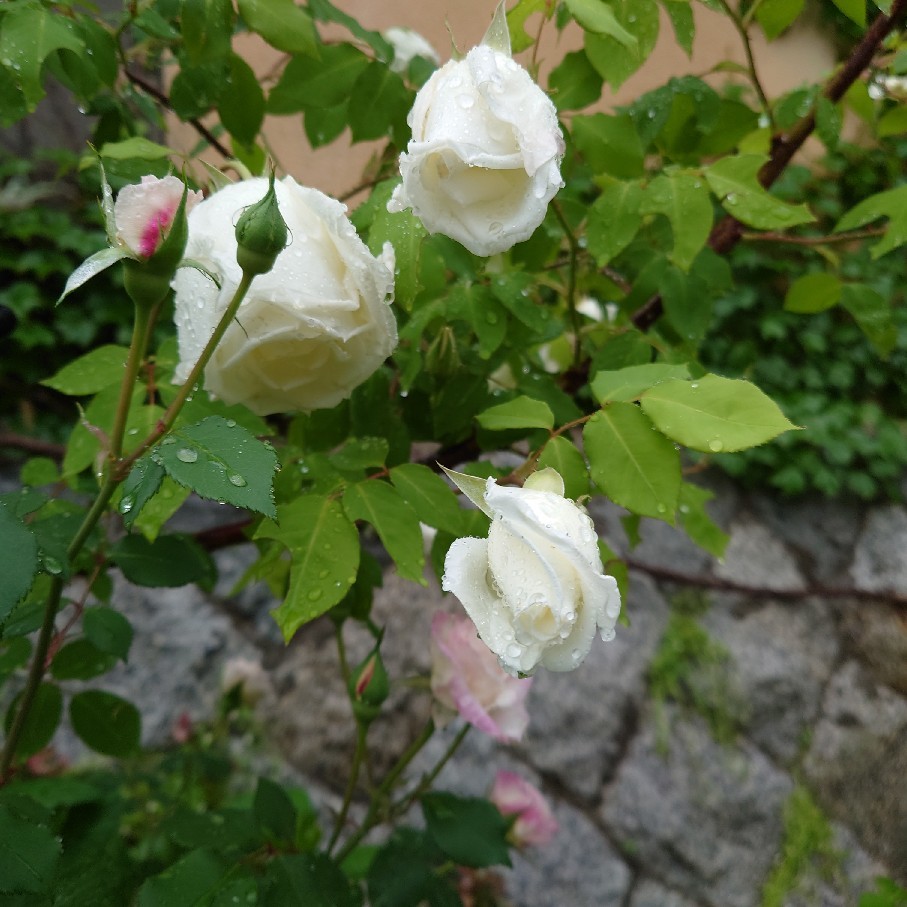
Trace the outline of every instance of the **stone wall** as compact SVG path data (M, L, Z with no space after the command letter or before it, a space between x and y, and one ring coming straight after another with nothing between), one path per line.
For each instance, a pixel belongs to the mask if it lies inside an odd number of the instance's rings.
M718 564L667 525L646 521L634 558L627 612L631 621L610 644L597 643L581 668L570 674L540 673L530 696L531 728L520 746L502 748L475 731L439 778L441 788L484 794L499 767L515 768L537 782L553 803L562 830L551 846L519 857L507 880L509 895L519 907L695 907L752 907L761 903L763 887L790 843L793 792L806 796L831 828L831 853L809 854L786 907L854 905L878 874L907 881L907 577L907 508L813 501L786 503L743 493L720 481L714 515L732 533L725 559ZM332 626L325 620L306 627L284 648L267 612L273 603L261 586L228 594L249 559L249 551L234 549L217 553L223 576L213 597L188 589L148 591L120 585L116 602L137 626L131 663L104 682L142 704L147 742L163 743L181 711L204 718L215 699L223 661L236 654L261 660L274 682L261 714L268 744L282 771L312 785L325 810L337 807L354 741L346 695L339 681ZM388 627L384 652L395 686L388 711L370 730L380 771L420 730L430 708L428 696L401 681L428 670L427 632L434 609L460 607L433 583L426 589L399 580L389 567L375 607L375 619ZM682 692L676 696L652 696L652 663L665 667L680 626L709 642L701 651L681 655ZM595 504L594 515L604 536L618 549L627 550L617 508ZM426 770L457 732L452 726L438 733L413 771ZM184 516L187 529L225 514L200 507ZM652 578L671 571L701 577L700 587ZM350 657L365 654L368 639L349 632Z

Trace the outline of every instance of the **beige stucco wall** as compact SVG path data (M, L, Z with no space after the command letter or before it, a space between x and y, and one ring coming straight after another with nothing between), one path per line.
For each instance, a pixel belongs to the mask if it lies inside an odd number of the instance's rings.
M697 31L691 60L676 43L668 20L664 16L658 44L645 66L614 93L606 85L599 108L605 110L630 101L674 75L693 74L706 77L714 84L742 76L723 73L707 75L717 63L725 60L744 61L740 37L724 17L694 3ZM450 56L450 31L462 51L480 41L491 19L496 0L426 0L420 3L407 0L337 0L337 5L370 29L381 30L395 24L410 27L427 37L438 50L443 61ZM309 185L338 196L361 182L362 172L380 143L349 144L347 132L330 146L312 151L307 142L300 116L268 117L264 130L280 169ZM770 98L796 85L816 79L833 67L834 59L830 43L815 25L806 21L773 43L767 45L757 28L752 33L759 74ZM542 85L548 72L569 51L582 46L580 29L571 26L560 35L550 21L544 26L539 54ZM265 80L273 71L281 56L253 38L238 48ZM171 134L170 145L184 151L194 146L198 137L189 127L177 127ZM340 28L324 34L347 40L349 34ZM528 20L530 34L538 27L539 15ZM526 61L532 52L528 51L517 58ZM215 155L211 157L212 163L220 163Z

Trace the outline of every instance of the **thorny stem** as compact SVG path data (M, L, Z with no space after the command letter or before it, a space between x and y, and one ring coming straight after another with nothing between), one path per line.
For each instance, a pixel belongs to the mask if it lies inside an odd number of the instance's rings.
M137 448L133 453L119 462L115 477L120 481L126 476L132 465L172 427L184 404L192 393L215 349L233 320L255 276L244 272L231 300L198 359L176 397L167 409L154 429Z
M551 206L564 231L567 240L569 252L569 263L567 293L567 302L574 339L574 365L579 365L581 358L581 340L579 314L576 308L576 276L579 247L576 237L557 201L552 201Z
M430 718L419 735L403 753L373 794L361 826L350 836L337 853L336 862L340 864L378 822L378 817L387 798L400 776L433 735L435 728L434 723Z
M734 12L727 0L718 0L718 1L740 36L747 62L747 68L750 81L759 99L763 114L767 117L769 124L774 132L775 124L771 109L771 105L758 75L747 26L739 14Z

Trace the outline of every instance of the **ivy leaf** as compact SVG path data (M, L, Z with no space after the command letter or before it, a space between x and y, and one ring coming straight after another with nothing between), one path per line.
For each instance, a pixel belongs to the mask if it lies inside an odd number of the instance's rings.
M393 559L401 576L425 585L423 540L416 513L404 500L397 490L385 482L374 480L367 480L348 487L344 493L343 506L349 519L367 521L374 527L386 549Z
M705 169L704 174L711 188L729 214L741 222L758 229L775 230L812 222L816 219L805 204L791 205L768 193L758 181L758 173L768 157L755 154L744 154L723 158Z
M871 247L872 258L877 259L907 242L907 185L872 195L859 203L842 217L835 228L835 232L855 229L883 217L889 218L888 230L878 243Z
M643 394L640 401L643 410L663 433L673 440L692 449L707 452L734 452L765 443L783 432L797 427L784 416L777 404L752 383L708 374L693 382L673 379L654 386Z
M255 534L256 539L268 538L277 540L288 548L291 558L290 586L284 601L272 614L288 643L299 627L324 613L343 598L355 580L359 564L360 546L358 533L337 501L321 495L308 494L277 509L278 522L264 521Z
M593 481L614 502L638 514L672 522L677 505L681 481L680 460L678 452L672 442L655 430L651 420L633 403L615 402L594 415L584 428L583 439Z
M174 429L150 454L151 459L163 467L171 478L205 498L226 502L273 518L276 513L273 497L273 476L278 464L276 454L271 446L261 442L233 420L217 416L211 416L194 425Z

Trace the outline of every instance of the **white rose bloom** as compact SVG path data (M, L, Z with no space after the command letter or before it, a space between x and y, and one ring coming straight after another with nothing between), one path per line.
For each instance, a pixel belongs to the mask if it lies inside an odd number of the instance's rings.
M394 57L390 64L391 71L398 73L405 73L410 63L414 57L418 56L428 59L436 65L440 65L440 59L438 53L428 41L420 34L412 29L394 26L384 31L382 35L391 46L394 52Z
M278 257L272 270L256 278L205 370L205 388L229 404L242 403L258 415L333 407L345 398L383 363L397 345L396 323L388 303L393 299L394 253L389 243L376 259L355 232L340 203L287 177L275 184L279 208L289 228L291 243ZM191 268L180 269L173 283L180 361L173 380L184 383L241 280L234 226L243 209L263 198L269 181L258 178L228 185L197 206L188 218L189 238L185 254L221 276L220 291L208 277Z
M429 232L446 234L479 256L491 256L529 238L543 220L549 202L563 184L558 167L565 148L554 105L523 68L507 54L483 44L472 49L462 61L450 61L434 73L418 93L408 119L413 135L406 152L400 156L401 183L387 206L391 212L411 208Z
M463 483L461 487L492 519L488 539L466 538L456 540L447 553L442 588L458 596L482 638L510 673L531 674L539 665L555 672L575 669L587 655L597 630L604 641L612 639L621 604L616 581L604 573L593 525L585 510L564 496L563 480L553 469L543 469L529 478L523 488L499 486L490 478L480 499ZM453 474L452 479L459 484L463 478Z

